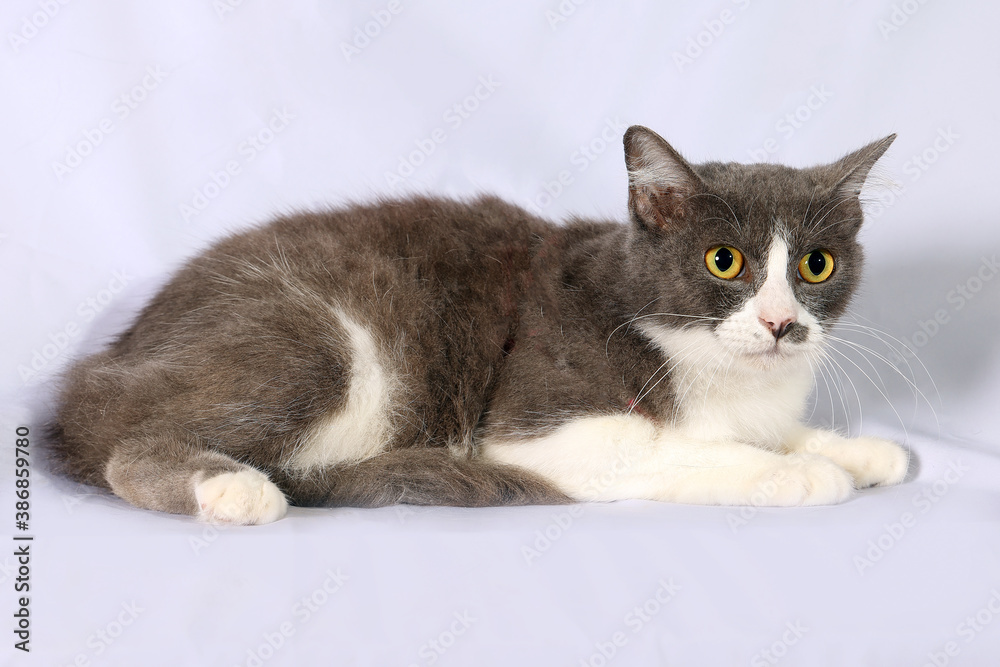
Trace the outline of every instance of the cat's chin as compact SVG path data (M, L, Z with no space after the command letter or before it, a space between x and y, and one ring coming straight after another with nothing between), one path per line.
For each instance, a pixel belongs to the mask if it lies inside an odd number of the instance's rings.
M743 350L740 355L743 362L751 367L764 370L780 369L792 365L798 365L808 362L808 355L802 350L779 345L762 350Z

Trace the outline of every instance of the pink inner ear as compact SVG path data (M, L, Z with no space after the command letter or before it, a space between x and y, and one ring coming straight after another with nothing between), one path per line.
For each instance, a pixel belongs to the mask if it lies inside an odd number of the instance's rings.
M685 209L675 189L669 188L659 188L648 185L641 185L631 189L629 195L629 206L644 221L662 229L668 228L672 220L683 220L685 216Z

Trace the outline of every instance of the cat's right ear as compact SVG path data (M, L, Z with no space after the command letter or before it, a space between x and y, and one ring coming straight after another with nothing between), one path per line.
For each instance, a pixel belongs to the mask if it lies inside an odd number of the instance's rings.
M628 128L624 136L625 157L629 178L629 209L633 220L640 225L668 230L673 225L690 215L690 198L704 189L703 183L683 157L656 133L646 127L634 125Z
M851 198L856 198L860 196L861 190L875 164L888 149L898 135L894 133L882 139L874 142L846 156L828 167L838 180L832 189L840 196Z

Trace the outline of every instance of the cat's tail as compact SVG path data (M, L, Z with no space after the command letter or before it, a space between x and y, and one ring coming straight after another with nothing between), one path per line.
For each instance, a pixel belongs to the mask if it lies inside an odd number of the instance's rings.
M541 477L515 467L477 459L454 456L446 447L395 449L354 464L344 464L302 472L283 470L268 470L269 476L293 505L319 507L379 507L400 504L478 507L513 505L540 505L565 504L573 501Z

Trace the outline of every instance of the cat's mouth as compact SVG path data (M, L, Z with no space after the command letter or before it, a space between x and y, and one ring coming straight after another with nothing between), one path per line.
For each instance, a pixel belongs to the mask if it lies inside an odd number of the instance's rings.
M743 356L748 359L766 366L771 366L784 361L790 360L799 356L801 351L794 346L779 340L773 344L763 349L749 350L744 350Z

